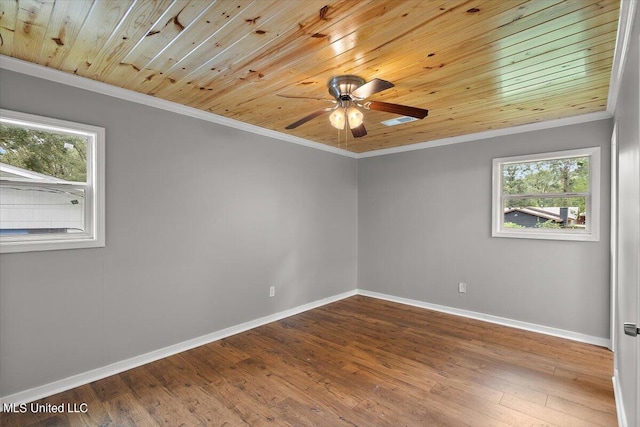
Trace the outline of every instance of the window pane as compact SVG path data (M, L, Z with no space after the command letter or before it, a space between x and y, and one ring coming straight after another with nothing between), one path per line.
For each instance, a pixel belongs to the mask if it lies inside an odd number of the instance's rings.
M576 157L560 159L506 164L502 165L502 177L503 193L508 194L564 193L569 192L589 192L589 157Z
M546 198L524 199L506 199L504 203L504 229L530 228L543 229L566 229L584 230L586 226L586 197L572 197L570 198Z
M86 182L87 165L86 161L87 151L87 138L77 135L32 129L3 123L0 127L0 164L10 165L1 169L1 178L16 178L40 180L51 180L52 182L67 181Z
M70 189L50 188L34 186L22 186L3 184L0 188L0 234L4 236L11 235L42 234L60 234L81 233L85 231L85 217L84 212L85 198L84 189Z

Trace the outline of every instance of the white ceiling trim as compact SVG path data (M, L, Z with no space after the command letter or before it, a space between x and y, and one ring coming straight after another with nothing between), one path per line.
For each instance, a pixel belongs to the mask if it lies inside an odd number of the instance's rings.
M6 56L0 54L0 68L44 79L113 97L203 120L260 135L352 158L357 158L357 154L341 149L246 123L169 101L108 84L25 61Z
M565 126L606 119L610 119L613 116L607 111L598 112L565 118L505 128L446 138L402 146L360 153L357 158L364 158L417 150L473 141L501 136L505 136L522 133Z
M621 13L615 51L614 61L610 86L607 111L600 112L512 127L487 131L379 150L362 153L354 153L341 149L246 123L176 103L133 91L10 57L0 55L0 68L52 81L160 109L265 136L300 145L357 159L424 149L478 140L570 125L612 118L622 71L627 53L633 11L635 7L635 0L621 0Z

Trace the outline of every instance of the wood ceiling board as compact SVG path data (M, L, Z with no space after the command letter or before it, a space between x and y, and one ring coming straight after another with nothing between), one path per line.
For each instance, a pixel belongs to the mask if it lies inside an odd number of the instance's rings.
M324 0L303 1L285 0L148 0L70 1L0 0L0 53L155 96L259 126L342 148L358 152L390 147L605 110L619 14L619 0L407 0ZM331 127L326 117L316 118L288 132L283 128L308 114L334 104L321 100L282 98L277 94L330 99L326 83L332 76L349 72L370 80L377 77L394 83L395 87L372 95L370 100L402 104L431 110L426 119L389 128L378 122L398 116L364 109L367 136L356 139Z
M539 56L539 52L550 53L568 45L584 41L584 37L594 37L607 32L609 41L617 26L617 18L612 17L612 21L595 29L586 31L576 36L559 35L552 43L541 39L530 38L520 46L513 45L503 49L496 44L490 44L484 49L477 49L473 52L466 52L458 57L466 59L458 64L455 60L445 57L443 64L438 58L434 60L433 65L422 67L429 72L428 84L442 88L445 84L461 82L460 74L467 79L475 79L476 75L468 72L470 68L484 72L493 71L497 74L501 74L502 63L517 62ZM426 88L413 84L415 90L425 90ZM418 78L424 80L424 73L419 73ZM541 63L544 58L540 58Z
M493 74L495 79L507 79L516 70L521 70L525 73L529 70L544 66L548 58L556 59L570 56L569 52L578 53L578 57L587 57L587 52L605 43L612 53L615 45L614 40L615 24L611 24L611 32L585 40L574 36L538 47L533 47L525 52L502 58L498 61L482 65L472 62L471 58L462 64L453 64L449 68L451 75L447 75L447 71L435 70L429 73L428 86L420 81L410 81L415 90L430 94L434 90L438 98L452 95L467 87L478 86L477 80L490 78ZM469 68L475 70L474 74L468 72ZM503 62L508 65L501 66L498 62Z
M569 74L572 68L576 68L584 67L584 63L572 61L553 65L556 61L550 61L550 67L529 72L529 67L514 71L513 72L504 70L502 75L505 76L505 80L501 82L496 82L496 76L493 72L479 73L476 80L472 79L461 80L459 85L450 84L445 86L441 85L435 85L439 90L429 92L429 96L425 97L425 103L432 108L436 109L447 104L452 105L456 103L468 101L469 96L480 96L488 92L495 91L497 85L500 89L500 93L504 95L504 90L511 85L520 82L528 81L531 82L534 78L538 78L551 75L553 77L556 73ZM612 60L612 51L608 46L595 55L583 56L582 59L592 61L605 61L605 66L610 65ZM467 90L461 91L455 90L462 87ZM539 67L543 67L545 63L541 63ZM535 64L531 69L536 70ZM584 52L580 52L581 57Z
M232 18L214 33L213 37L201 44L186 57L181 60L178 67L174 67L168 74L172 78L180 85L184 83L191 85L196 89L202 86L198 81L198 76L203 73L210 74L215 74L214 65L217 58L233 51L237 54L242 52L243 41L250 36L253 40L252 46L256 43L262 43L262 36L271 37L266 32L258 34L257 23L263 20L262 16L268 14L270 10L278 9L278 0L261 0L257 3L260 7L246 8ZM162 98L171 100L177 95L173 90L174 86L164 86L161 90L155 89L153 93ZM191 105L187 97L180 97L182 102Z
M478 22L476 14L467 12L466 5L458 10L449 10L446 19L430 22L424 29L428 31L423 34L411 34L410 40L402 40L400 51L396 45L390 46L386 51L379 48L372 49L372 54L385 58L385 63L392 64L397 61L401 66L390 67L401 73L402 78L407 78L407 67L411 68L414 74L422 74L424 69L429 70L442 68L443 64L456 63L456 59L467 57L471 54L477 52L481 58L493 58L492 52L473 47L477 45L478 40L482 40L480 47L491 46L491 42L495 41L499 37L520 32L524 28L527 18L520 14L516 15L512 9L504 10L507 6L511 7L515 3L503 2L493 2L489 4L494 8L481 11L484 20ZM550 2L538 2L534 4L548 6ZM495 5L501 5L503 9L495 9ZM533 9L530 13L537 13L539 9ZM500 13L494 17L489 12ZM486 34L493 38L486 41ZM423 64L422 68L414 66L416 64ZM391 79L399 76L387 75ZM442 71L449 74L449 69ZM450 48L443 51L446 46ZM385 42L384 47L389 46ZM479 65L473 64L474 68ZM424 40L427 40L427 47Z
M544 93L536 93L531 96L531 100L526 103L520 101L514 102L489 102L485 100L474 100L472 104L453 109L434 109L431 115L430 128L436 126L437 122L440 117L447 118L456 118L471 121L475 117L482 116L484 120L488 120L492 117L491 108L504 108L525 109L525 106L533 104L534 108L546 105L553 105L558 107L562 111L571 106L566 101L568 96L572 95L577 91L571 91L564 93L563 99L551 98L550 96L557 92L552 85L544 89ZM601 103L606 102L606 97L596 96L591 92L605 92L608 87L606 83L609 77L606 73L602 77L599 81L595 81L593 86L590 91L585 91L591 99L599 100ZM500 118L505 118L503 113Z
M545 104L533 103L507 109L501 106L491 107L472 116L459 116L453 115L437 118L428 126L422 127L418 126L415 131L424 130L424 134L431 137L428 139L436 139L445 136L454 136L457 132L474 133L470 129L477 129L476 132L507 127L511 124L522 124L524 120L531 120L532 112L536 113L535 117L532 122L545 117L557 115L559 109L552 105L552 109ZM585 96L576 95L567 100L567 105L578 105L586 108L573 108L578 112L574 115L597 111L601 111L602 102L588 100L584 102ZM588 109L590 111L579 111L578 110Z
M132 49L148 34L149 29L148 22L154 22L163 16L165 9L171 6L173 0L159 0L157 1L137 1L122 20L93 60L81 65L77 73L83 76L100 81L106 81L106 76L118 67L128 52Z
M58 1L54 6L51 17L43 41L39 57L46 61L43 65L53 68L58 68L61 62L66 56L75 42L90 11L94 3L90 1L83 1L76 4L70 1L62 2Z
M132 74L127 80L125 88L153 95L164 86L173 85L178 81L179 76L172 73L176 70L187 67L181 64L202 46L214 39L220 30L226 26L228 21L233 19L244 10L254 3L254 0L239 0L234 2L217 2L207 9L204 14L198 17L195 22L187 31L183 31L172 41L171 45L162 50L156 57L141 70L128 71ZM150 77L163 75L161 79Z
M424 102L425 107L432 109L430 116L425 119L428 123L436 120L435 112L449 110L454 111L461 115L470 114L477 110L481 111L488 105L494 104L501 105L512 102L511 100L516 98L511 97L507 94L502 93L503 89L497 88L493 85L486 85L479 88L462 93L443 101L433 98ZM564 89L565 94L557 99L563 100L564 96L572 94L576 87L580 87L585 79L595 79L603 76L608 81L610 67L604 59L602 68L583 73L581 70L557 79L546 76L536 80L512 85L504 88L509 90L520 89L527 90L527 85L536 85L527 91L534 92L527 96L534 99L546 99ZM600 98L606 101L607 91L600 92ZM276 118L265 115L264 119L270 121ZM303 107L309 105L309 101L301 101ZM314 101L312 105L306 108L314 108L318 103ZM369 111L365 111L365 115L369 115ZM452 114L448 111L445 114Z
M479 131L496 129L526 124L533 111L544 120L553 119L558 113L558 106L552 105L539 101L533 101L532 103L507 106L510 110L505 112L505 106L501 105L490 107L480 102L481 109L477 108L471 111L480 111L472 115L442 114L435 114L428 117L432 120L413 122L391 128L393 137L390 144L383 144L386 149L393 146L400 140L412 142L422 142L432 139L438 139L452 136L456 136L460 133L474 133ZM591 101L589 94L575 93L571 97L565 98L565 104L559 107L561 112L572 106L582 114L590 112L601 111L607 99ZM411 133L419 134L419 138L405 137L405 130L409 131L412 126ZM602 87L598 88L606 92L608 85L608 79L604 78ZM370 124L366 121L368 128L374 128ZM581 103L590 104L583 107ZM493 117L498 117L498 119L489 120ZM546 115L544 110L549 110Z
M500 28L503 24L514 21L513 3L503 2L490 2L491 8L483 9L482 14L484 20L479 22L477 13L468 13L469 4L463 4L458 7L449 9L441 19L427 22L415 31L408 33L406 37L401 40L397 39L395 44L384 42L370 51L367 60L375 62L382 57L388 68L400 72L408 68L416 70L415 64L421 64L426 61L422 68L438 68L442 61L435 55L440 55L440 49L446 46L453 46L452 51L456 52L461 56L465 56L469 53L467 48L469 40L474 40L486 33L489 21L491 28ZM430 63L434 67L427 67ZM536 4L543 5L542 1ZM388 74L392 70L386 70Z
M16 19L15 32L13 40L12 54L13 54L27 61L34 62L42 60L39 56L43 39L50 19L54 4L53 1L21 0L19 4Z
M109 38L132 7L135 2L132 0L112 0L110 1L99 1L94 4L85 20L81 30L77 38L71 46L66 56L57 67L58 70L75 73L91 64ZM37 62L44 65L42 61Z
M332 76L346 70L335 71L335 67L339 67L339 65L333 66L320 64L316 55L311 56L314 50L303 48L305 49L299 49L299 53L289 54L286 59L290 61L281 68L289 70L295 67L297 73L301 74L301 66L306 66L306 70L312 73L315 71L316 75L299 80L296 84L307 83L312 80L314 83L315 96L322 94L326 94L326 81ZM268 94L281 88L287 91L291 86L284 85L279 79L275 79L267 72L266 76L272 78L269 80L275 83L265 87L260 86L260 90L264 90L264 93ZM324 52L330 59L335 55L330 44L326 42L319 44L315 43L321 49L319 52ZM273 63L283 64L281 57L274 57ZM224 104L224 94L217 100L219 104ZM324 31L330 34L333 33L331 29ZM232 96L233 99L237 99L237 96ZM318 70L320 70L320 76L318 76ZM270 57L267 54L265 58ZM326 37L331 39L331 36Z
M587 100L601 104L607 101L597 97L595 98L589 93L585 94L581 92L572 92L565 95L561 104L554 99L546 101L542 96L538 99L533 99L526 103L519 102L514 104L503 104L499 103L493 104L478 102L476 107L464 112L452 111L445 113L440 116L434 115L433 120L428 127L430 129L437 129L438 125L447 126L444 122L447 120L457 120L466 123L472 123L476 120L488 123L492 120L502 121L516 117L530 115L534 112L539 111L543 111L548 108L558 111L563 111L571 107L574 99ZM608 86L602 85L594 89L601 89ZM606 76L600 82L606 82ZM494 118L497 112L500 115Z
M316 0L297 4L286 2L287 10L282 10L283 19L276 22L266 22L253 32L262 35L254 46L247 44L243 50L240 46L240 51L244 51L243 56L239 55L231 61L227 59L216 61L221 72L212 76L207 74L204 79L206 85L218 85L223 86L227 73L233 74L235 79L242 79L242 76L249 78L254 73L262 79L269 70L262 68L267 65L276 64L277 69L281 69L289 65L284 63L276 54L294 49L292 41L296 38L296 34L313 31L315 35L332 20L326 14L317 12L325 7L329 10L338 7L344 7L337 3L329 7L327 1ZM260 63L261 58L269 58L265 65ZM342 5L349 6L348 2Z
M248 80L262 80L265 76L265 70L247 63L247 59L259 55L261 51L276 43L288 43L286 37L281 36L278 28L272 29L270 20L260 21L252 24L246 34L235 42L232 48L226 48L184 78L196 88L214 89L214 92L203 97L197 94L191 98L185 98L184 102L206 109L207 100L216 97L216 91L225 86L223 82L225 71L231 71L234 75L234 87L241 85ZM283 16L278 24L283 25L283 29L297 28L298 24L313 13L317 13L318 8L325 4L327 0L304 1L304 7L297 7L290 11L292 2L287 2L288 9L280 8ZM278 63L278 67L283 68L286 64ZM276 14L273 19L279 18Z
M562 108L569 107L570 104L566 104L567 97L576 93L584 93L581 91L567 91L563 92L563 96L558 98L550 96L558 92L557 86L551 84L530 94L530 99L525 102L520 101L521 97L514 97L512 101L506 100L474 99L466 105L461 105L455 108L451 107L446 108L434 108L430 115L430 127L434 126L439 117L461 117L470 120L476 115L489 116L487 112L489 108L500 107L511 107L518 108L529 103L536 103L540 105L556 105ZM602 73L598 79L593 80L593 86L589 86L591 90L584 92L589 94L590 98L595 98L606 103L606 96L599 96L597 95L607 91L601 88L605 87L609 88L606 84L609 78L608 73ZM485 120L490 117L484 117Z
M8 56L12 56L13 43L16 25L16 20L18 9L18 3L14 1L10 2L6 1L2 1L0 4L0 54Z
M491 76L492 72L487 72L474 75L467 74L465 79L449 81L444 79L435 81L432 87L429 81L429 86L425 86L418 84L415 85L416 91L420 91L430 94L433 92L434 97L428 97L432 102L436 100L446 100L453 103L457 97L459 101L466 101L469 95L479 95L486 92L486 85L491 90L495 90L495 83ZM501 75L499 74L496 76L504 76L509 73L505 72ZM613 52L613 43L608 44L612 47L611 52ZM398 98L399 101L406 101L406 99ZM433 91L429 92L433 87L438 88ZM469 92L469 90L475 90L475 92ZM586 47L585 50L590 48ZM475 66L473 69L477 69ZM468 87L471 89L466 89Z
M254 98L263 95L271 95L289 87L286 82L291 81L291 72L299 76L295 84L311 80L321 81L326 94L326 81L336 73L335 67L324 67L319 58L324 54L331 58L336 56L331 46L332 34L339 34L351 32L358 27L349 21L332 19L331 7L325 18L298 29L274 46L270 46L261 52L252 60L239 65L238 69L245 70L245 75L239 75L232 70L227 70L210 83L215 83L220 89L208 96L215 104L207 104L207 100L204 101L206 109L214 112L219 105L224 105L227 99L235 100L241 99L234 93L253 82L238 80L248 76L247 70L252 69L257 70L265 76L265 84L261 84L259 88L252 88L251 92ZM353 2L347 2L354 10L347 15L357 22L368 22L383 14L389 13L397 9L390 9L380 2L372 2L371 7ZM316 79L316 74L323 74L322 78ZM393 6L402 5L401 1L393 4Z
M241 26L237 33L237 38L246 37L250 32L261 31L257 29L258 22L265 20L260 14L264 14L264 7L262 11L247 8L255 3L244 2L239 4L242 8L237 7L226 15L223 14L221 19L226 22L219 23L213 20L218 20L219 11L225 4L220 4L219 8L213 11L214 16L205 18L213 29L210 34L203 32L197 33L195 39L193 32L186 34L171 52L164 52L161 61L169 57L169 61L177 61L176 65L168 69L164 68L161 63L154 62L148 66L156 71L164 69L169 78L179 83L185 82L191 79L191 74L202 68L205 63L229 48L221 39L226 35L232 42L234 29ZM187 49L188 54L182 55L181 50L184 44L197 46L192 50ZM218 71L214 69L202 72ZM211 52L206 52L206 49L211 49ZM274 7L274 3L268 3Z
M565 68L576 62L581 63L593 61L604 57L611 58L614 46L614 43L608 41L597 45L585 48L578 45L573 45L531 58L526 59L518 62L509 63L499 67L499 71L492 69L485 72L486 74L499 72L501 76L505 76L501 81L506 81L511 78L518 78L535 73L546 72L552 72L560 67ZM444 82L444 79L438 83Z
M501 121L511 118L515 115L526 116L539 115L535 109L548 109L552 101L544 101L551 99L556 100L547 96L558 93L557 87L551 84L543 90L539 90L533 95L531 104L515 103L510 104L503 101L496 101L492 103L484 99L476 100L468 104L463 104L452 110L442 110L435 108L431 110L431 115L422 121L407 124L392 128L399 132L401 128L411 129L416 131L425 128L428 134L441 128L445 129L450 128L454 131L461 125L467 124L474 128L464 133L473 133L483 130L491 129L491 126L482 126L482 123L488 123L493 115L497 115ZM592 89L602 94L596 101L598 105L603 106L606 102L606 94L608 90L609 70L605 69L600 80L601 86ZM563 102L556 106L554 114L564 114L574 102L570 96L577 92L569 91L559 100ZM377 119L370 120L370 114L369 110L365 114L365 122L372 133L374 128L369 124ZM324 127L327 132L332 130L329 123L317 123L318 128ZM422 142L428 139L436 139L442 135L435 135L431 138L413 140L416 142ZM452 127L451 119L456 119L456 126ZM310 129L310 133L318 132L322 129ZM509 107L513 111L505 112L504 107ZM394 117L392 115L387 115L385 119ZM601 107L598 111L602 111L605 107ZM498 112L496 108L504 110ZM448 133L447 136L455 136ZM527 110L522 113L522 109ZM579 96L582 92L578 91Z
M136 78L159 55L175 42L183 31L187 31L214 3L200 0L175 1L150 28L141 40L127 54L122 60L119 67L115 68L104 80L108 82L119 82L120 86L127 87L129 81ZM151 80L153 78L148 75L142 78Z
M295 69L302 77L294 84L298 85L309 80L319 82L322 94L326 94L326 82L333 76L338 74L359 73L369 66L358 65L358 55L372 55L390 45L389 39L401 40L397 28L389 23L397 20L401 20L403 27L407 26L416 28L427 25L432 19L445 15L451 9L447 9L442 6L435 8L429 13L411 13L404 2L394 2L395 9L389 9L379 2L375 4L383 10L377 10L366 11L370 14L356 20L365 22L364 26L356 31L372 36L362 37L363 41L350 49L336 48L344 39L332 36L336 31L339 35L352 28L337 28L331 27L321 31L327 34L327 42L320 44L316 43L310 50L308 39L301 39L297 42L307 43L298 50L288 54L285 58L265 56L272 64L286 64L286 69ZM285 90L289 90L290 86L283 85L282 79L277 79L266 72L274 83L270 85L259 88L262 92L258 93L253 92L255 97ZM369 79L376 77L385 76L390 73L389 67L378 67L374 73L367 73ZM217 106L225 103L227 94L219 93L215 104L207 107L215 112ZM316 87L301 87L300 94L310 96L320 96L317 92L312 92ZM450 1L445 3L450 8L466 3L461 1L455 3ZM414 8L424 8L424 2L411 2ZM389 53L396 57L400 54L393 54L394 47L388 47ZM406 16L412 17L412 22L405 22ZM231 98L236 99L232 93L227 93ZM415 50L415 46L410 46L409 51ZM223 84L223 88L229 87Z
M415 76L412 80L409 76L408 81L416 92L422 91L428 93L435 90L442 95L447 93L449 89L453 88L459 91L463 90L468 85L477 86L478 76L485 77L492 75L485 73L490 73L494 74L494 80L500 80L508 77L510 72L508 68L502 69L500 62L510 63L510 56L501 56L496 60L488 62L488 58L497 57L498 52L485 51L487 52L478 51L478 54L474 57L470 55L468 59L463 64L459 64L447 62L445 67L439 67L437 66L426 75L422 74ZM524 47L523 52L525 52L522 58L529 58L537 53L536 49L539 47L532 44ZM508 53L514 55L520 54L516 51L510 52L504 51L505 55ZM468 72L470 68L477 72L473 74ZM540 62L544 62L544 58L540 58ZM611 27L615 27L615 22ZM559 46L563 44L558 43Z

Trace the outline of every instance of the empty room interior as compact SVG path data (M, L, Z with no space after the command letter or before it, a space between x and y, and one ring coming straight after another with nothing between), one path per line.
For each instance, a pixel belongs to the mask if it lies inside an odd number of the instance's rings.
M640 4L631 0L0 0L0 426L640 426Z

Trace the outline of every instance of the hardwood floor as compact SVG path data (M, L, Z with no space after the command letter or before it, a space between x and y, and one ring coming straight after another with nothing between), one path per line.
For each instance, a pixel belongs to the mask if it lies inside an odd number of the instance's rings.
M356 296L270 324L41 400L38 404L87 404L88 413L0 414L2 426L46 425L137 426L421 426L617 426L612 386L612 355L607 349L360 296Z

